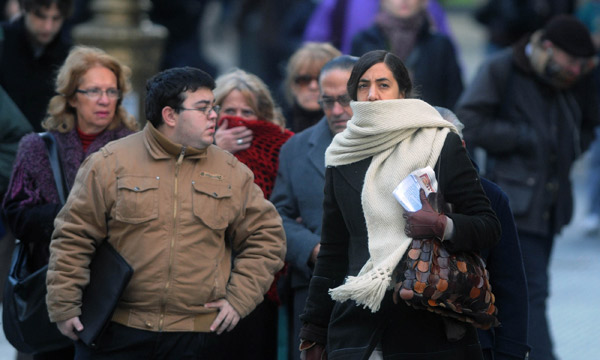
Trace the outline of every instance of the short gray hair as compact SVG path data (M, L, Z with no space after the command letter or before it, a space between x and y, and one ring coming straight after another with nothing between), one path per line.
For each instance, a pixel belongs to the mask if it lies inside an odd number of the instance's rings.
M437 106L433 106L439 113L442 117L445 120L449 122L455 126L461 139L463 139L463 133L464 125L457 117L454 112L446 108Z

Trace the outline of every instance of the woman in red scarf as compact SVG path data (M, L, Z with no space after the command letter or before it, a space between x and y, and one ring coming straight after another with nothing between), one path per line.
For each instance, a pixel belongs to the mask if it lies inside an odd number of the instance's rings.
M216 145L233 153L235 157L250 168L254 174L256 183L262 190L266 199L270 197L277 173L279 152L282 145L294 134L284 128L286 122L279 109L275 104L268 88L258 77L242 70L235 70L216 79L216 87L214 91L216 104L221 106L215 140ZM278 273L264 300L252 313L242 320L231 332L219 335L220 350L214 353L224 359L277 359L277 338L278 308L279 300L276 287Z

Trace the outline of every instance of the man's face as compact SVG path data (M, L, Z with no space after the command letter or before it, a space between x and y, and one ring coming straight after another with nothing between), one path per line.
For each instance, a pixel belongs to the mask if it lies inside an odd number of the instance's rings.
M55 2L48 7L41 7L25 13L25 26L31 38L36 46L46 46L54 39L62 27L64 19Z
M214 96L212 91L207 88L200 88L193 92L187 91L185 100L182 104L178 114L174 114L177 118L176 122L173 141L186 146L191 146L200 149L206 148L213 143L214 137L217 114L212 107L214 104Z
M573 56L556 46L552 45L546 45L552 47L552 54L548 65L557 81L559 81L564 87L568 87L575 83L582 76L588 73L595 65L595 57L589 57L585 58Z
M330 130L334 134L342 132L346 127L347 121L351 119L353 113L349 104L350 98L347 93L347 83L351 72L348 70L334 69L322 75L320 80L321 102Z

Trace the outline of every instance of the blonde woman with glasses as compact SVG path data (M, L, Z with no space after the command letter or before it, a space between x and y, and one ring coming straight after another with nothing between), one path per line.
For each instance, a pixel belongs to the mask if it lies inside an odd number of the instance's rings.
M41 125L54 137L66 187L71 188L80 165L87 156L96 151L109 142L131 134L137 129L137 122L122 106L122 97L130 88L129 79L130 69L100 49L80 46L73 48L58 73L56 84L57 95L52 98L47 110L48 115ZM54 219L62 206L55 184L46 146L43 139L35 133L26 136L21 140L13 169L9 186L2 205L7 224L16 237L30 246L34 269L40 268L48 263L50 238L54 228ZM73 358L73 347L71 346L51 354L36 354L34 358Z

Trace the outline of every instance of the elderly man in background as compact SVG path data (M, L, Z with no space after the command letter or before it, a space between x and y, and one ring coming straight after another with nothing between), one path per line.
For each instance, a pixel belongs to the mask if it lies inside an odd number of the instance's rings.
M520 239L529 293L529 329L529 341L532 348L530 360L554 360L553 349L546 314L546 302L549 290L548 268L555 236L570 221L573 210L572 190L569 174L574 162L589 145L593 137L593 129L598 123L597 91L591 75L598 61L589 32L582 23L571 16L559 15L554 18L542 29L523 39L513 47L492 56L480 69L469 87L460 98L455 112L465 125L464 136L467 146L483 148L487 154L485 176L500 186L509 197Z

